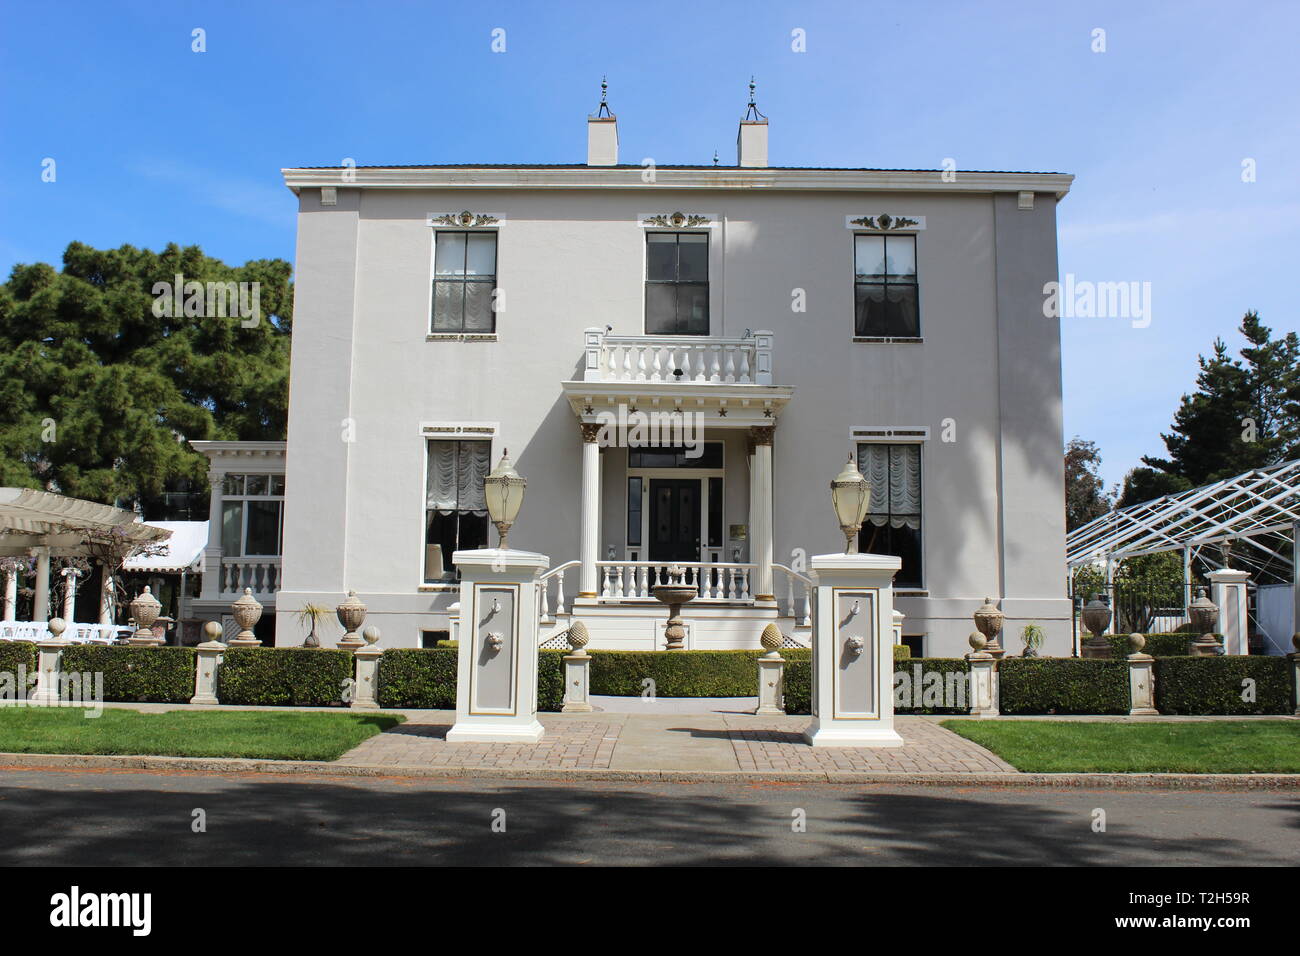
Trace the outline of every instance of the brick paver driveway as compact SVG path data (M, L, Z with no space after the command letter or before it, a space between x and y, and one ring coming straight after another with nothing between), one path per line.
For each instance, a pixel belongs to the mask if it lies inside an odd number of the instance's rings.
M919 774L932 773L1014 773L1015 769L986 750L922 717L896 717L896 728L906 743L902 748L811 748L800 736L810 721L807 716L761 717L745 714L674 715L671 719L643 717L634 714L538 715L546 733L538 744L490 743L448 743L444 738L455 716L445 711L412 713L406 723L370 738L338 760L343 765L421 769L622 769L675 771L699 769L763 772L795 771Z

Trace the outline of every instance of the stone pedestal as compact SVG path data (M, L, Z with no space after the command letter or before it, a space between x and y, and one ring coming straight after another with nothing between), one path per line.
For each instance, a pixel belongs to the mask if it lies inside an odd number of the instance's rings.
M59 618L54 618L47 623L51 638L37 643L37 685L28 699L29 703L38 704L58 704L60 700L60 686L59 675L62 651L72 644L61 637L66 627L65 622Z
M1218 609L1217 632L1222 635L1223 653L1227 655L1245 655L1249 653L1247 619L1248 596L1247 591L1248 573L1240 570L1220 569L1209 573L1208 578L1211 583L1213 601Z
M894 729L893 698L893 577L902 565L898 557L866 554L832 554L811 557L810 567L817 582L813 642L812 722L804 736L815 747L851 746L874 747L900 747L904 742Z
M447 735L448 742L538 742L544 731L536 715L538 640L539 575L549 566L549 558L543 554L505 549L457 550L452 559L461 573L456 722Z
M759 703L756 711L756 715L785 715L784 698L784 667L786 662L776 650L758 659L759 679Z
M974 717L998 717L1000 713L1000 699L998 683L997 658L987 651L987 639L985 635L977 631L970 635L969 642L973 650L965 655L969 666L970 715Z
M589 668L592 657L584 650L579 650L563 657L564 683L564 697L562 713L589 713L593 711L589 696Z
M1131 652L1127 657L1129 668L1129 680L1131 705L1129 715L1158 715L1155 703L1155 685L1154 658L1144 653L1145 636L1134 633L1129 638Z
M196 646L196 662L195 693L188 703L215 705L219 703L217 695L217 680L219 668L223 662L226 645L219 640L223 632L221 625L215 622L208 622L203 629L209 639Z
M378 709L377 695L378 669L383 650L375 645L381 636L379 629L373 626L365 627L360 637L363 646L354 651L355 677L355 695L349 706L355 709Z

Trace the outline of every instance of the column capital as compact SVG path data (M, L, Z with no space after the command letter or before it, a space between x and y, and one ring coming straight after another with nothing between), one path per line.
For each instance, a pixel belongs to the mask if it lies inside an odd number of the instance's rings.
M594 443L598 442L600 433L603 427L600 423L593 423L581 422L579 425L583 443Z
M750 440L756 445L762 445L771 446L773 442L774 431L776 426L774 425L751 426L749 430Z
M210 487L214 492L220 489L223 485L225 476L224 472L209 471L208 476L208 480Z

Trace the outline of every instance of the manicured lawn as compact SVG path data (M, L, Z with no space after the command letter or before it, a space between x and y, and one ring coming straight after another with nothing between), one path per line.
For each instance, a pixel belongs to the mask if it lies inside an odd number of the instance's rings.
M60 754L101 754L230 757L296 760L333 760L368 738L404 720L398 715L339 713L245 711L176 711L152 714L122 709L105 709L99 717L87 718L82 710L72 708L0 707L0 752Z
M1300 772L1300 721L1261 720L1133 723L978 720L957 719L942 722L943 726L989 749L1023 772L1175 772L1198 773Z

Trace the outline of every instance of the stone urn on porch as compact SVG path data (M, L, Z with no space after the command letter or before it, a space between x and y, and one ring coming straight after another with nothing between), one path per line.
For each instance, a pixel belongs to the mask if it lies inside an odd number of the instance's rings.
M685 570L676 564L666 569L668 583L657 584L651 589L654 597L669 608L669 616L665 632L666 650L683 650L686 633L681 615L681 607L698 596L697 588L685 583Z

